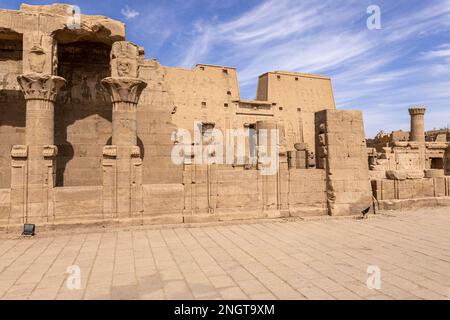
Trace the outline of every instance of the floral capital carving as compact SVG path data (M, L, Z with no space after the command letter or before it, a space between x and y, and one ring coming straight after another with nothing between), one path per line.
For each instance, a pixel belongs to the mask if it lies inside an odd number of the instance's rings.
M59 91L63 87L65 83L65 79L61 77L45 74L31 73L17 76L17 80L24 94L26 100L48 100L54 102Z
M106 87L110 94L113 103L120 102L126 102L136 104L138 103L140 96L143 90L147 85L145 81L135 78L119 77L117 78L113 77L109 77L102 80L102 84Z
M426 110L426 108L424 107L411 107L413 108L409 108L409 112L411 116L416 115L424 115Z

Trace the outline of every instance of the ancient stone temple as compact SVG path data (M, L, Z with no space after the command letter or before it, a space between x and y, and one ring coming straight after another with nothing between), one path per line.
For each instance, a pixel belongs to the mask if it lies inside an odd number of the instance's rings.
M131 224L195 222L239 219L317 215L354 215L375 203L378 207L401 206L397 201L419 198L433 199L434 204L449 203L450 189L449 180L449 164L448 142L426 142L424 138L424 108L411 108L411 140L386 146L381 150L367 149L361 111L336 110L330 77L282 71L269 72L260 76L255 100L240 99L236 70L230 67L199 64L190 69L163 66L155 59L145 59L144 48L126 40L124 23L101 16L81 15L79 22L73 19L71 5L24 6L17 10L0 10L0 189L0 226L16 226L27 222L43 225L57 225L77 223L127 223ZM238 147L240 141L244 155L233 154L224 162L218 157ZM212 161L198 161L197 154L207 154ZM273 148L263 148L265 140L274 141ZM222 138L237 142L231 145L220 143ZM264 160L270 157L274 160L269 164ZM270 166L276 169L266 174Z
M385 142L384 146L380 144L377 148L369 148L369 165L373 191L378 202L382 208L391 209L405 208L421 206L446 205L450 194L450 178L444 168L449 165L448 157L450 145L446 138L442 139L438 136L432 141L426 141L425 136L425 107L413 107L408 109L411 119L411 128L410 133L405 135L400 139L395 139L396 135L391 135L391 139Z

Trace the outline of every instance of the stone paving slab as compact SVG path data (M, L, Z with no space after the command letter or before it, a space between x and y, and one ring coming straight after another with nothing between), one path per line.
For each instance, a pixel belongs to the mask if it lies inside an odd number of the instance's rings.
M450 207L384 214L367 220L345 219L327 219L303 221L276 221L246 224L209 225L192 228L177 227L156 229L108 230L100 232L40 235L32 239L0 239L0 299L450 299ZM368 289L367 284L369 266L379 268L381 289ZM74 277L76 268L81 272L79 284Z

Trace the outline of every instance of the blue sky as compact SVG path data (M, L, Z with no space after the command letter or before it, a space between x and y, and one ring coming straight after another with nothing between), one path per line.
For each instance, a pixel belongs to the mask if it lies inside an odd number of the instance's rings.
M450 0L405 0L391 1L359 0L279 0L258 1L254 0L234 0L100 1L65 1L79 6L83 14L100 14L124 21L127 26L127 39L145 47L147 58L157 58L163 65L191 67L197 63L206 63L237 67L242 98L255 98L257 76L267 71L284 70L324 74L332 77L337 107L344 109L359 109L364 111L366 134L373 137L380 128L386 131L398 129L409 130L409 117L407 108L413 105L424 105L428 107L426 118L427 129L450 126ZM369 15L366 11L369 5L378 5L381 9L381 30L370 30L365 26ZM10 1L0 0L1 8L18 9L21 1ZM55 1L29 1L23 1L30 4L47 4Z

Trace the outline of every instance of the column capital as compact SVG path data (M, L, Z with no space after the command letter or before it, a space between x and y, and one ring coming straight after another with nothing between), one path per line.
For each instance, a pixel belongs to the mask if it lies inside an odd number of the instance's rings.
M424 107L411 107L413 108L409 108L409 113L411 116L416 115L424 115L426 110L426 108Z
M110 94L113 103L122 102L126 102L136 104L138 103L140 96L143 90L148 84L142 80L137 78L121 77L109 77L102 80L102 84L106 87Z
M65 83L65 79L61 77L47 74L33 73L23 74L18 76L17 80L24 94L26 100L46 100L50 101L55 102L56 96Z

